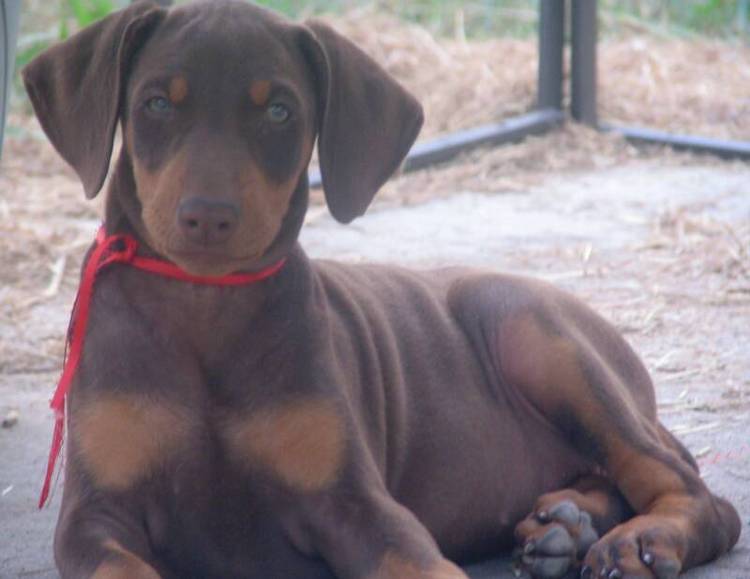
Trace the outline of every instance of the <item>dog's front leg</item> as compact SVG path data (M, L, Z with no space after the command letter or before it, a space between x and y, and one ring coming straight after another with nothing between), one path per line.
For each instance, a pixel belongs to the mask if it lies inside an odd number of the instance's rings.
M308 535L312 543L308 547L322 556L339 579L467 579L466 575L455 565L442 556L435 541L427 530L410 511L398 503L382 488L374 490L349 494L342 489L316 502Z
M110 579L160 579L166 576L157 571L153 562L145 530L127 513L120 513L116 507L93 502L84 504L82 500L74 506L69 503L61 512L55 539L55 557L57 565L63 579L73 578Z
M267 405L257 404L249 409L241 407L224 422L222 436L229 460L254 477L261 477L267 481L264 486L291 543L305 555L323 559L337 579L466 579L466 574L442 556L433 537L411 512L390 495L383 480L383 476L350 411L347 400L327 386L333 380L322 377L312 381L308 378L309 390L318 394L290 398Z

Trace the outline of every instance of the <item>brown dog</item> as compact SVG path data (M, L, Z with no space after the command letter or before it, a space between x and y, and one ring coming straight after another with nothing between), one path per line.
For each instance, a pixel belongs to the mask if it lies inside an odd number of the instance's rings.
M738 539L740 524L734 508L707 490L688 451L658 423L652 384L640 361L613 328L575 299L539 282L491 273L448 270L421 274L388 267L343 265L308 260L296 241L308 201L307 166L317 136L326 199L334 216L344 223L363 213L379 187L397 167L417 135L423 117L418 103L363 53L322 23L295 24L243 2L220 0L166 10L143 2L113 15L41 55L23 73L36 113L53 144L79 174L88 197L96 195L106 178L117 120L122 122L123 146L110 182L106 210L106 230L136 237L140 255L157 256L201 277L262 270L286 257L282 270L264 281L230 288L179 281L115 264L97 279L83 353L70 397L68 467L56 538L56 559L63 577L152 579L157 577L438 579L466 577L455 564L520 546L522 564L535 577L556 578L580 566L584 577L668 578L728 551Z

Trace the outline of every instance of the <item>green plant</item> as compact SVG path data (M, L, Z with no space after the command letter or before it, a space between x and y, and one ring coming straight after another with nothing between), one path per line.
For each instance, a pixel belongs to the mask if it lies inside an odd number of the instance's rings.
M705 0L700 2L694 3L688 7L687 20L688 26L702 32L720 32L730 24L731 24L733 16L737 13L737 2L732 0Z
M70 34L70 30L69 26L71 18L74 22L77 30L85 27L110 14L116 7L111 0L66 0L63 4L62 16L60 20L60 39L66 39Z
M109 14L120 6L113 0L61 0L58 5L42 4L36 3L22 13L22 21L27 19L33 22L38 22L44 29L37 29L31 32L20 36L17 46L15 62L15 70L19 71L37 55L42 52L55 42L69 37L72 33L93 23ZM17 92L21 92L20 79L16 74L15 84Z
M329 13L337 13L354 6L366 3L361 1L345 0L336 0L332 1L318 0L252 0L257 4L270 8L291 17L297 17L320 13L324 12Z

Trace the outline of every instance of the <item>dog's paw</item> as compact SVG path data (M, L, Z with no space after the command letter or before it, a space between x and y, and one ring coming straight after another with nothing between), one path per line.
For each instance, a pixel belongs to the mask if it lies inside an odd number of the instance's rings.
M613 529L591 547L584 560L580 575L582 579L597 579L601 577L608 579L677 579L682 567L678 554L680 547L679 534L660 522L656 517L646 515L635 518Z
M538 579L557 579L568 576L575 572L589 549L600 538L592 525L590 514L580 509L572 500L559 500L548 504L542 499L537 505L535 511L517 525L515 532L518 547L516 551L516 566L520 571Z

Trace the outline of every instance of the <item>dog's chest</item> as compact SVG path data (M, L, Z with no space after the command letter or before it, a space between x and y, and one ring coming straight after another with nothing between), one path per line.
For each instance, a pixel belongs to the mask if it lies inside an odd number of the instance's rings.
M137 392L111 392L81 401L76 400L71 421L71 435L76 459L81 462L95 487L114 492L122 492L156 481L168 484L176 494L199 492L191 482L205 478L230 477L240 481L259 479L266 484L277 484L289 491L309 492L324 489L332 483L341 468L346 446L346 418L333 399L321 394L299 394L276 401L262 400L255 404L235 400L235 405L217 404L205 392L188 394L181 401L174 396L156 397Z
M191 569L203 569L205 576L244 576L249 567L257 567L259 577L265 565L305 560L289 541L284 519L290 496L318 491L333 485L342 467L345 451L344 419L327 398L311 396L234 409L212 403L205 391L202 406L177 400L166 401L132 394L98 395L95 401L77 402L71 422L72 452L93 486L109 493L136 497L132 504L142 505L138 519L146 521L150 541L177 567L188 561Z

